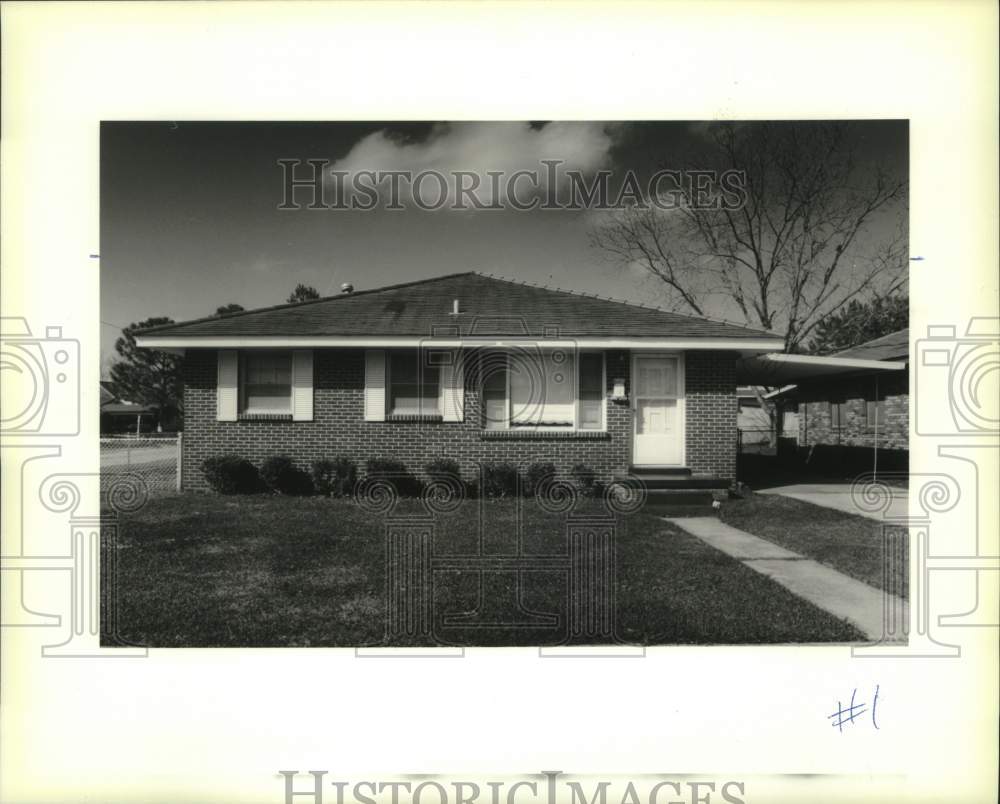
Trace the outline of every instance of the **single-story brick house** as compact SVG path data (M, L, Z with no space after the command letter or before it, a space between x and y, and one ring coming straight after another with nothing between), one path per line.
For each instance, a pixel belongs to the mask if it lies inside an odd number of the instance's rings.
M524 467L534 461L552 461L561 475L580 462L605 479L637 469L664 469L680 476L734 479L736 460L736 366L738 359L782 349L782 339L772 333L638 305L473 273L463 273L148 329L137 335L138 346L184 353L183 487L197 491L207 488L200 467L206 457L235 452L258 464L270 455L285 454L306 468L316 459L347 455L361 467L371 458L395 458L419 476L427 462L441 456L457 459L465 476L476 477L481 461L508 461Z
M141 405L120 399L114 391L112 383L108 381L100 381L100 430L102 434L108 433L131 432L137 434L142 432L143 428L155 431L158 417L156 409L151 406Z

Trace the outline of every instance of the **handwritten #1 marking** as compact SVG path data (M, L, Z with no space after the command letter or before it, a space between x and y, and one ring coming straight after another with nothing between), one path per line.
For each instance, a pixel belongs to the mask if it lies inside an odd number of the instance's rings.
M868 710L867 703L855 703L857 688L852 691L850 704L846 709L838 699L836 712L827 717L833 721L831 725L838 728L839 732L843 734L843 726L852 724L863 714ZM872 724L877 731L879 728L876 717L876 711L880 687L876 685L871 707L871 714Z

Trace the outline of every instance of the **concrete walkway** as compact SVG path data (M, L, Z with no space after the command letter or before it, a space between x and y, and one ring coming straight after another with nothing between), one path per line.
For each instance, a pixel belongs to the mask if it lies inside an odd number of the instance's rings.
M852 498L852 484L820 484L796 484L760 489L755 493L779 495L879 521L887 519L906 518L908 510L908 488L889 487L892 495L887 508L873 511L860 507Z
M771 579L834 616L848 620L873 641L882 640L885 605L891 605L889 610L902 613L902 622L908 622L906 602L778 545L727 525L712 516L686 518L664 518L669 522Z

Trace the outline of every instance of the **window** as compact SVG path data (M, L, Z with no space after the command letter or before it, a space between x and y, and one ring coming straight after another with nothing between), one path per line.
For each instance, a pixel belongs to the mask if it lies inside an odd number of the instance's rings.
M575 403L576 395L574 358L564 350L547 350L540 353L535 349L511 354L508 361L510 396L510 426L515 427L559 427L572 428L575 423Z
M486 356L483 361L482 384L485 429L533 429L604 430L604 400L605 396L604 355L600 352L573 354L564 350L546 350L542 352L524 350L511 353L496 353Z
M246 352L241 355L240 380L240 390L241 412L249 414L290 415L292 411L292 356L290 352Z
M439 368L434 365L427 365L423 353L418 350L390 352L389 367L389 386L388 411L389 415L417 416L440 415L440 385Z
M883 398L876 400L870 400L866 401L866 426L873 429L877 427L880 428L885 424L885 403Z
M831 428L836 429L840 429L843 424L843 416L844 402L829 402L829 408Z

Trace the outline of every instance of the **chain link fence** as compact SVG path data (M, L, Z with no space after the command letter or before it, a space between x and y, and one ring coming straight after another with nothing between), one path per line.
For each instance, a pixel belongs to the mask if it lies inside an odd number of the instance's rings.
M177 492L180 488L180 459L182 434L173 435L101 437L100 443L102 491L112 485L116 478L125 475L139 476L143 479L150 495Z

